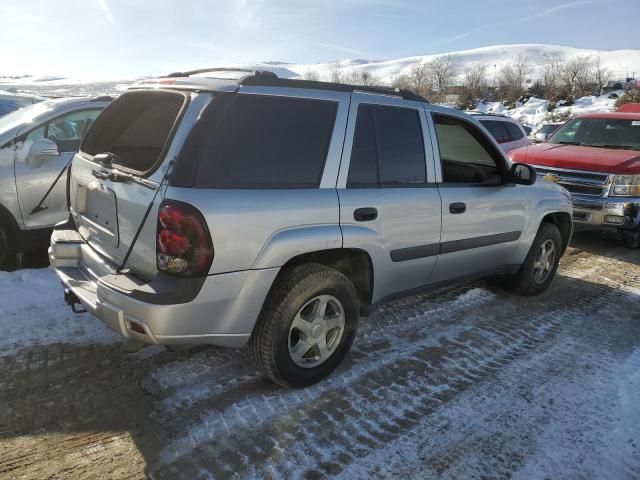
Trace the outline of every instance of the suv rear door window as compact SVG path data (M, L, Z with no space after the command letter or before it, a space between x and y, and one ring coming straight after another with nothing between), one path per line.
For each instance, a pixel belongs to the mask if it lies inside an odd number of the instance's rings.
M209 125L206 120L194 133L193 141L201 141L206 138L206 145L202 146L203 154L194 184L199 188L245 188L249 189L264 188L317 188L320 182L331 138L338 105L335 101L317 100L272 96L235 94L224 113ZM193 152L193 145L187 145L186 149ZM203 129L208 129L208 135L203 136Z
M361 105L358 110L358 114L354 136L348 180L348 187L353 188L407 186L423 185L426 181L426 164L421 124L418 111L414 109L382 106Z
M509 135L510 139L510 141L515 141L520 139L524 137L524 133L516 124L508 122L504 122L504 126L506 129Z

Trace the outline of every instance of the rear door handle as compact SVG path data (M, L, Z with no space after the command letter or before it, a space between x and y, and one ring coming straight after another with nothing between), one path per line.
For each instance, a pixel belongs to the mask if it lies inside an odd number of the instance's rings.
M375 220L378 216L378 212L376 208L370 207L365 207L363 208L359 208L354 211L354 220L362 222Z
M466 204L462 202L454 202L456 203L451 203L449 206L449 210L451 214L460 214L465 212L466 210Z

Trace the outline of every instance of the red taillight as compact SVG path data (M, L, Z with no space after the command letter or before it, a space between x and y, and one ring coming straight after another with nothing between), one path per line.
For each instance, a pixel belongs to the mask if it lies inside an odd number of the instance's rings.
M158 213L157 240L156 250L157 256L157 268L165 272L186 277L204 275L208 273L213 257L213 249L210 235L204 219L199 211L187 204L174 201L164 201L160 206Z

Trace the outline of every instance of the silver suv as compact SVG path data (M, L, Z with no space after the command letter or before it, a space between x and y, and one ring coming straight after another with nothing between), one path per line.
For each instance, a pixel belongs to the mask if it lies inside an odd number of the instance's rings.
M51 240L50 260L65 288L65 300L77 311L87 310L124 337L149 344L207 343L238 348L248 343L258 367L267 377L285 386L304 386L325 378L343 360L354 340L361 312L384 301L457 280L501 274L507 285L528 296L546 290L572 234L571 200L566 191L548 182L537 183L534 169L521 163L511 166L487 131L468 115L437 106L405 91L276 78L270 72L253 72L235 80L211 78L228 73L209 70L207 78L191 76L202 71L179 73L143 83L118 98L99 116L74 159L71 172L69 221L56 227Z
M111 98L68 98L43 101L8 114L0 119L0 269L13 269L16 261L16 253L29 252L39 249L46 253L52 226L68 217L66 195L66 168L79 147L82 137Z

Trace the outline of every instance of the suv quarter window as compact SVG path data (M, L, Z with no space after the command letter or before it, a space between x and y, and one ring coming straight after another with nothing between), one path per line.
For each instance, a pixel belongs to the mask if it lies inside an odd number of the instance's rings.
M481 130L470 122L456 117L442 114L433 114L434 121L442 169L442 183L461 183L485 185L496 185L503 182L503 163L501 155Z
M411 108L365 104L361 104L358 109L347 183L348 188L375 188L423 186L426 182L426 162L420 115L418 110Z
M278 96L247 94L236 94L227 98L228 104L224 111L217 113L215 102L224 98L214 99L211 105L211 114L205 114L184 147L183 152L202 151L195 183L196 188L280 189L318 188L320 183L331 140L338 107L337 101Z

